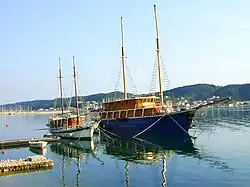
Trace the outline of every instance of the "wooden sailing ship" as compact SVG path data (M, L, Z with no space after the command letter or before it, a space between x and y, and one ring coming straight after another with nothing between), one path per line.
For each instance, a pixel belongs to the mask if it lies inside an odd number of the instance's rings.
M56 115L51 116L49 120L49 129L51 134L63 138L82 139L91 140L93 136L94 130L93 126L92 125L85 122L84 117L84 116L79 114L78 97L77 88L76 75L76 71L74 57L73 55L73 69L75 97L75 101L76 109L75 111L65 112L64 109L63 101L62 86L62 75L60 57L59 60L59 78L61 102L61 113Z
M121 17L121 32L122 34L121 57L123 80L124 99L108 102L104 102L102 110L100 113L100 119L99 126L102 131L114 136L121 138L130 139L139 139L149 141L151 141L153 137L161 137L163 138L172 136L173 137L184 137L188 134L188 130L190 129L195 113L200 107L194 108L189 110L181 111L175 111L172 106L172 102L170 101L164 102L162 82L161 77L160 52L160 44L158 24L156 9L156 5L154 5L154 12L156 31L156 46L158 69L158 77L159 81L160 97L152 96L145 97L127 98L126 81L124 66L124 47L123 24L123 20Z

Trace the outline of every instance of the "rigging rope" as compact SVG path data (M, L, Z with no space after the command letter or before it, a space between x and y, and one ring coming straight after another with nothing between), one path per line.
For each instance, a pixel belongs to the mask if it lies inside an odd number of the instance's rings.
M82 108L83 111L84 105L85 103L86 105L85 101L84 96L80 96L80 85L79 87L80 83L79 84L80 77L78 71L77 74L77 79L78 81L77 82L78 94L79 92L78 96L79 104L81 104Z
M137 89L134 83L131 73L127 64L125 60L125 66L126 74L124 75L128 75L124 78L126 79L128 76L128 80L130 84L132 87L133 92L131 92L135 95L139 94L138 93ZM117 93L115 92L118 92L120 89L121 84L122 70L121 63L120 65L119 72L117 78L117 79L114 90L115 90L114 96L115 97L111 99L113 100L118 99L122 99L123 97L121 98L117 97ZM126 88L127 90L129 89L127 88ZM124 92L124 90L121 91Z
M59 85L57 83L56 86L57 84L56 93L58 94L55 94L54 104L53 108L58 108L56 107L57 103L57 97L60 93Z
M168 93L169 98L170 96L170 91L169 93L170 87L170 82L168 76L167 70L163 60L162 56L160 57L161 63L161 72L163 76L163 80L162 78L163 84L163 88L163 92L165 88ZM150 85L149 90L149 92L154 94L154 93L158 92L155 90L159 89L157 87L157 82L160 80L157 80L157 75L158 71L157 66L157 60L155 60L153 64L152 76Z
M120 65L119 72L117 78L114 90L115 91L114 96L114 98L112 99L111 97L111 101L112 100L117 98L116 97L116 95L117 97L116 92L119 91L120 84L121 78L121 63ZM108 102L110 98L106 98L107 100Z
M72 80L71 89L71 93L69 98L67 99L69 100L68 103L68 108L69 110L72 103L72 100L74 88L74 80Z
M153 64L153 68L151 82L149 90L150 93L155 93L156 91L156 82L157 68L157 61L155 60Z
M164 62L162 56L160 57L161 61L161 66L162 72L164 79L163 78L164 86L164 87L168 93L169 98L170 96L170 91L169 93L170 87L170 82L168 76L167 70Z
M133 93L135 95L139 94L138 93L137 89L133 81L133 79L130 71L128 66L126 62L125 61L125 66L129 80L132 87Z

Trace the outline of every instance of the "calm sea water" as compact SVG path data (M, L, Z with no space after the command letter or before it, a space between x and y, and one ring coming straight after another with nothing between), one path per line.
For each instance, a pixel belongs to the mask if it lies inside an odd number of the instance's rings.
M132 186L136 187L141 186L145 187L170 186L211 187L250 186L250 161L249 157L250 153L250 109L221 109L200 112L195 121L196 128L190 132L196 139L192 142L187 143L183 146L176 149L168 149L153 145L144 144L136 142L129 142L96 136L93 142L82 142L75 141L71 142L67 141L48 144L46 150L39 152L30 148L8 149L4 155L0 154L0 159L17 159L26 157L31 155L44 154L48 159L52 159L55 164L52 170L13 175L0 177L0 186L7 187L23 186L28 187L36 186L37 187L52 186L56 187L63 186L71 187L76 186L89 186L93 187L106 186ZM44 128L49 116L30 115L28 116L2 116L0 122L0 139L8 139L34 137L40 137L47 132L35 129Z

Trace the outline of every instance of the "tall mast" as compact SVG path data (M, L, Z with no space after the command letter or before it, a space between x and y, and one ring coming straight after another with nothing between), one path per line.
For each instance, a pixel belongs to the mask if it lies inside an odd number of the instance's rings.
M74 78L74 82L75 92L75 99L76 103L74 104L76 104L77 114L77 124L78 126L79 119L79 115L78 102L78 98L77 87L76 72L75 68L75 64L74 55L73 58L73 69L74 75L73 73Z
M63 104L63 100L62 85L62 76L61 65L60 56L59 59L59 81L60 87L61 101L61 109L62 115L64 113Z
M154 13L155 17L156 33L156 44L157 50L156 48L157 54L158 69L159 85L160 90L161 102L162 107L163 105L163 97L162 82L161 72L160 57L160 48L159 35L158 22L157 18L156 5L154 5Z
M122 39L121 54L122 64L123 80L124 95L124 99L127 99L126 82L125 69L124 65L125 67L124 56L125 58L124 53L124 38L123 23L123 17L121 17L121 33Z

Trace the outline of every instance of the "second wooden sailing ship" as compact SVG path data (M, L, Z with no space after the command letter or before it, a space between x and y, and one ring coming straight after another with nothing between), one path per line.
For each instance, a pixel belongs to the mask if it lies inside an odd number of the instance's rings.
M53 115L49 120L48 126L49 126L50 133L55 136L58 136L62 138L78 139L85 140L91 140L93 136L94 130L94 126L89 123L85 122L84 116L79 114L78 97L77 88L76 75L76 71L74 57L73 55L73 65L75 96L75 101L76 109L77 110L68 112L64 111L63 99L62 90L62 77L61 66L60 57L59 60L59 77L61 100L61 113L57 115Z

